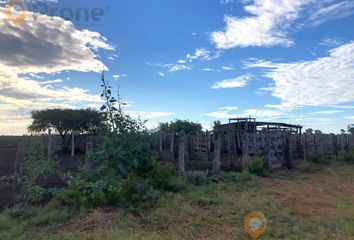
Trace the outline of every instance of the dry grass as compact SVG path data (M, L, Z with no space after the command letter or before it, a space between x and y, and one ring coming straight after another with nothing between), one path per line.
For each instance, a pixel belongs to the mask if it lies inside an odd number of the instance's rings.
M0 239L122 239L126 240L133 239L207 239L213 240L224 239L249 239L244 232L242 225L243 217L252 210L260 211L264 213L268 219L268 227L263 239L354 239L354 166L346 166L336 164L309 171L297 170L276 172L271 178L256 178L241 186L229 183L216 183L205 185L201 187L190 187L185 193L171 194L166 194L160 202L158 207L144 214L137 216L122 210L96 210L89 214L76 216L69 221L52 228L45 226L38 226L34 229L28 229L16 238L2 238L3 234L0 226Z

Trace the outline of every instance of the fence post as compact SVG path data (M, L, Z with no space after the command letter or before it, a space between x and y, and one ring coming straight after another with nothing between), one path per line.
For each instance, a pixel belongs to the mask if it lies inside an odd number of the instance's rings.
M289 168L287 169L292 169L293 165L292 167L292 148L291 133L289 133L286 137L286 144L285 144L287 149L286 154L287 152L286 161L286 166Z
M48 159L50 159L51 155L51 150L52 152L51 145L51 141L52 143L51 138L51 129L49 129L48 132L48 154L47 152L48 156Z
M72 134L71 143L71 157L75 157L75 133L73 130Z
M18 192L17 190L19 186L20 190L23 186L22 185L22 166L24 159L24 158L26 151L26 144L25 142L21 142L18 146L16 153L16 157L14 165L14 184L13 186L14 190L13 194L14 194L13 198L14 204L15 205L23 200L23 196L16 193ZM22 192L21 190L20 193Z
M179 139L179 171L181 174L185 173L185 134L183 130L180 134Z
M272 168L273 163L272 158L271 146L271 142L270 141L272 140L269 134L269 131L267 131L266 136L266 140L267 138L266 143L267 141L266 147L267 151L266 149L266 160L268 168Z
M171 142L170 151L173 152L174 152L174 141L175 133L173 132L171 136Z
M216 137L215 141L214 154L214 158L213 167L214 173L218 174L220 173L221 157L221 140L220 131L219 133L215 133L215 137Z
M211 147L210 132L208 131L206 131L206 145L207 157L209 163L210 161L210 151Z

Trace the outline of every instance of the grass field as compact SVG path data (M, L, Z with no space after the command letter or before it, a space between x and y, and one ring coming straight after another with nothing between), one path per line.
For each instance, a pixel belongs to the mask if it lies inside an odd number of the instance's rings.
M335 164L326 166L297 169L290 171L284 170L274 173L270 177L264 178L254 177L250 180L236 184L223 182L207 184L200 187L190 186L184 192L165 195L160 201L157 207L150 211L139 215L134 215L124 210L97 210L84 214L73 209L56 207L54 202L44 208L33 208L25 210L7 210L0 215L0 239L76 239L120 239L124 240L135 239L208 239L212 240L225 239L250 239L245 233L243 227L243 219L245 215L254 210L263 212L268 220L268 227L262 239L354 239L354 166L350 165Z

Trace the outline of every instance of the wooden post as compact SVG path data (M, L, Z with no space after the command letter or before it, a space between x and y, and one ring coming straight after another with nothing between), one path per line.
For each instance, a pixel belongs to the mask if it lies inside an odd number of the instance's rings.
M200 148L200 141L199 143L200 137L199 136L199 132L197 132L196 135L196 144L197 146L195 150L199 151L200 150L199 146Z
M231 130L229 125L228 130L227 144L229 145L227 145L228 149L228 158L227 167L230 168L231 163L232 159L231 148Z
M304 156L304 161L306 162L308 158L308 145L307 134L302 135L304 136L304 143L303 147L304 149L303 148Z
M180 134L179 139L179 172L182 174L186 173L185 172L185 134L183 130Z
M286 137L286 149L287 147L286 154L287 152L286 157L286 166L289 168L287 169L292 169L292 154L291 137L291 133L289 133Z
M74 157L75 155L75 133L73 130L72 134L71 145L71 157Z
M206 143L207 159L209 163L211 161L210 156L211 145L210 132L208 131L206 131Z
M23 142L21 142L18 146L16 153L16 156L14 166L14 178L13 190L14 188L13 195L13 204L15 205L23 200L23 198L22 193L21 195L22 190L18 191L18 188L22 188L22 167L26 150L26 144ZM16 193L20 192L20 194L19 195Z
M214 154L214 158L213 167L214 173L218 174L220 173L221 159L221 139L220 132L216 133L215 132L215 137L216 137L215 141Z
M162 138L162 134L160 131L159 136L159 153L161 154L163 150Z
M48 161L50 159L51 155L51 150L52 152L51 145L51 141L52 143L51 138L51 129L49 129L48 132L48 154L47 152L48 156Z
M272 162L271 148L271 144L270 140L271 141L269 133L269 127L268 125L268 130L266 135L267 141L266 140L267 144L267 152L266 150L267 156L267 160L266 158L268 168L270 169L272 168L273 160Z
M173 152L174 152L174 141L175 133L173 132L171 136L171 142L170 151Z

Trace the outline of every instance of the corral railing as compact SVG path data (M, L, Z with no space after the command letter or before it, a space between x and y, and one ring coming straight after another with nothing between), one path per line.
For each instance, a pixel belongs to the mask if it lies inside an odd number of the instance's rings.
M156 141L151 145L151 150L161 162L172 162L181 173L188 171L205 171L209 172L232 171L238 171L243 169L247 160L251 160L257 157L263 157L269 168L273 169L285 166L290 167L308 158L314 153L318 153L329 161L333 161L343 152L354 148L354 140L353 135L315 134L295 134L283 131L272 131L268 132L249 133L231 132L202 132L193 134L175 133L162 133L156 134ZM28 144L34 137L0 137L0 177L13 177L13 182L5 186L0 186L0 208L20 202L18 193L21 186L22 165ZM49 152L68 147L69 153L58 152L55 157L59 165L64 172L76 172L79 165L87 161L90 153L96 148L104 144L105 137L81 135L68 137L65 142L69 142L68 146L63 146L63 140L58 136L45 135L36 137ZM49 179L47 185L52 187L61 184L59 179Z

